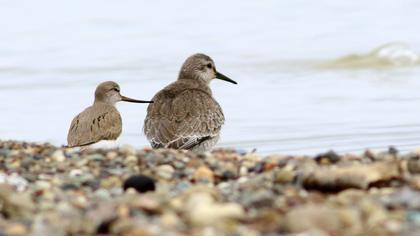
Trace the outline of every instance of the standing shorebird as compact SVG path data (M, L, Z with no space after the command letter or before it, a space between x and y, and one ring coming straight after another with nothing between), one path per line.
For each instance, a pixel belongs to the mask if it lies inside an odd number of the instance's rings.
M227 81L236 84L237 83L217 71L214 62L209 56L202 54L194 54L187 59L184 63L179 74L178 80L172 83L157 93L153 98L154 103L148 105L147 116L144 123L144 132L153 148L164 148L185 149L197 152L203 152L210 151L217 142L219 138L220 131L225 119L221 107L213 97L209 84L215 78Z
M95 92L95 99L93 105L87 108L73 119L69 131L67 139L68 143L68 147L79 147L93 144L103 140L116 140L120 135L122 131L122 123L121 116L115 106L117 102L122 101L138 103L151 103L154 101L145 101L132 99L121 95L120 92L120 88L118 84L112 81L107 81L98 85Z

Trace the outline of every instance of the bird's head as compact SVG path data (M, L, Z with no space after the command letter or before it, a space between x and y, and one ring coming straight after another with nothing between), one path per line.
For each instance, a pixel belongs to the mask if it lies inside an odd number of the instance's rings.
M153 103L153 101L148 101L138 100L127 97L124 96L120 94L120 86L115 82L111 81L107 81L98 85L95 92L95 103L98 102L102 102L114 105L118 102L121 101L131 102L136 103Z
M204 54L198 53L187 58L182 67L180 73L179 79L198 79L203 81L208 84L214 79L218 79L226 81L237 85L237 82L218 72L216 69L214 61L208 56Z

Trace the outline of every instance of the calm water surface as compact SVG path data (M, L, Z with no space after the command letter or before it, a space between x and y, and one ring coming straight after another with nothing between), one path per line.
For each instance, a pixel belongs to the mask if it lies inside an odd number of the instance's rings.
M420 1L400 1L382 0L366 1L304 0L282 1L217 1L198 3L194 1L85 1L79 0L64 2L52 1L0 1L0 138L51 142L58 145L65 144L68 127L72 118L85 107L92 103L94 90L97 84L106 80L114 80L120 83L124 95L148 100L161 88L176 79L179 68L187 56L196 52L205 52L213 57L219 70L240 83L235 85L218 81L212 83L213 93L225 111L226 120L219 146L251 150L255 148L261 153L299 153L312 154L332 149L342 152L359 152L366 148L384 149L391 145L403 150L412 150L420 145L420 68L417 54L420 50ZM124 126L120 142L142 147L149 144L141 133L146 105L120 103L118 107L122 114ZM402 42L408 47L392 44L375 51L378 47L391 42Z

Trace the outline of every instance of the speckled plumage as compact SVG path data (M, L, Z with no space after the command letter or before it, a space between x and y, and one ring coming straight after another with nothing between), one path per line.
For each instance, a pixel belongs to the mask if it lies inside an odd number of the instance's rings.
M84 146L92 144L102 140L116 140L120 135L122 131L122 122L120 114L116 108L112 105L104 103L95 103L95 104L87 108L82 112L75 117L72 122L70 128L68 135L68 147L80 146Z
M153 148L164 148L185 149L200 152L210 151L217 142L221 128L225 120L223 112L220 106L213 97L208 83L214 78L216 71L214 67L214 63L211 58L203 54L195 54L186 60L181 70L178 80L167 86L156 94L153 98L154 103L148 106L147 115L144 124L144 132ZM202 63L212 63L214 72L214 76L210 73L208 74L200 74Z
M72 121L70 127L67 138L68 143L68 147L72 147L85 146L93 144L103 140L116 140L120 135L122 131L122 121L121 116L115 106L115 102L123 101L141 103L151 103L148 101L144 101L128 98L121 95L119 85L112 81L108 81L99 84L95 92L95 100L93 105L87 108L76 116Z

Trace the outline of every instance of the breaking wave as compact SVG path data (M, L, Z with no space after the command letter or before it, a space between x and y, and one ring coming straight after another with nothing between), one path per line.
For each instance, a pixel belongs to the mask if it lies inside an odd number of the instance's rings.
M411 49L406 44L402 43L388 43L372 50L371 52L364 54L351 54L331 61L320 65L321 68L344 69L360 69L379 68L377 69L386 68L411 67L420 65L420 58L418 54Z

